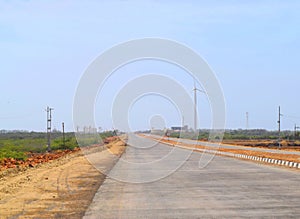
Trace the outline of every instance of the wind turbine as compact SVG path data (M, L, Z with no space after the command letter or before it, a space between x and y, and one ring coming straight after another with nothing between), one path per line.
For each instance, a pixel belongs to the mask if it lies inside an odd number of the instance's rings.
M197 88L196 86L196 82L194 79L194 90L193 88L194 94L194 129L195 133L197 130L197 91L202 92L200 93L205 93L206 95L206 92Z

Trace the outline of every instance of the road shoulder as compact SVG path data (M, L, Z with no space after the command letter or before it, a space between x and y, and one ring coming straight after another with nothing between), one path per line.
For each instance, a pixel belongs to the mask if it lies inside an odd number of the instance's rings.
M71 154L59 159L41 165L35 168L31 168L24 171L16 172L0 178L0 206L1 218L81 218L90 204L96 192L104 180L106 176L100 172L92 165L88 161L81 151L77 153ZM110 144L108 149L117 155L121 154L124 149L124 145L121 141ZM105 159L102 164L108 168L112 168L115 161ZM103 153L97 150L92 153Z

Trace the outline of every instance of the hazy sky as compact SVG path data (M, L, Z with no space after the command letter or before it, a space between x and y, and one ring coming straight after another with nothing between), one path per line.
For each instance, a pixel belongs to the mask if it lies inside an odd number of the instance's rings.
M226 128L245 128L245 113L249 111L249 128L277 129L277 107L281 104L283 114L282 123L283 129L292 129L296 122L300 127L300 103L298 98L300 77L299 71L300 67L300 1L254 1L121 1L18 1L0 0L0 71L1 75L0 88L0 129L12 129L45 130L46 122L46 114L44 110L48 105L54 108L53 121L54 127L59 129L61 122L65 122L68 130L72 130L72 107L74 95L81 76L88 65L102 52L119 43L132 39L147 37L153 37L173 39L190 47L203 57L215 72L223 89L226 103ZM115 73L107 82L105 89L99 95L96 105L97 126L107 129L112 127L108 106L110 105L109 101L126 81L133 77L152 72L164 74L182 83L192 97L193 80L184 71L159 63L144 62L126 66ZM149 127L143 116L158 113L163 115L168 107L161 104L164 100L153 100L149 96L137 104L130 116L134 129L145 129ZM199 94L200 129L210 127L209 114L209 105L206 96ZM179 125L180 116L168 109L166 120L166 126ZM149 108L149 101L154 104Z

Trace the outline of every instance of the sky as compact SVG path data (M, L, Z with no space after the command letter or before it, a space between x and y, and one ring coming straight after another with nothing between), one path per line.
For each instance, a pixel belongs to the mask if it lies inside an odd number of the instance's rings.
M277 129L278 108L280 104L282 112L282 128L292 130L295 124L300 125L300 103L298 98L300 77L300 53L300 2L295 0L278 1L274 0L216 1L78 1L55 0L51 1L0 0L0 119L0 129L46 131L46 114L45 109L48 105L54 108L53 115L53 127L60 129L63 121L67 130L73 131L73 121L72 117L74 96L81 78L89 64L105 51L116 45L129 40L150 37L163 38L177 41L191 48L205 60L214 72L223 90L226 104L226 129L246 128L246 112L249 112L249 128ZM151 73L164 75L180 82L192 98L193 78L183 70L170 64L153 61L143 61L129 64L115 71L98 94L95 104L95 126L107 131L113 127L110 108L113 104L113 99L126 83L134 78ZM133 130L149 129L151 122L157 120L157 126L177 126L181 124L181 114L163 97L145 96L133 106L128 115ZM211 124L211 114L208 96L198 93L199 128L209 128ZM161 115L165 121L161 121L156 115ZM201 81L196 86L201 87Z

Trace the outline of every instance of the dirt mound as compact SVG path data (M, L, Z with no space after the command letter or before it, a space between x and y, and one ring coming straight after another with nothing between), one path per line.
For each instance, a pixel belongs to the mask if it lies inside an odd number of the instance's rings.
M117 140L119 140L119 137L117 136L111 136L113 137L108 137L104 139L104 143L107 144L108 144Z
M27 153L28 158L25 160L17 160L13 158L6 158L0 161L0 171L3 170L11 168L20 168L33 167L39 164L51 161L62 157L68 154L70 154L76 152L80 150L79 148L75 148L74 150L59 150L51 152L43 153Z
M30 152L26 154L28 158L25 160L19 160L12 158L7 158L0 160L0 171L8 169L13 168L25 169L29 167L34 167L39 164L49 162L60 158L65 156L66 155L71 154L80 150L80 148L76 148L72 150L58 150L50 152L44 153L32 153ZM108 137L104 139L104 144L109 144L118 140L119 140L119 136L114 136L112 137ZM96 146L100 146L102 145L98 145Z

